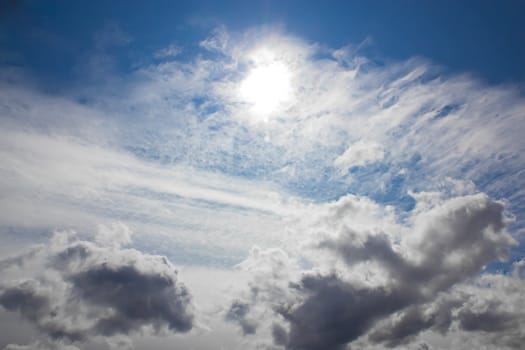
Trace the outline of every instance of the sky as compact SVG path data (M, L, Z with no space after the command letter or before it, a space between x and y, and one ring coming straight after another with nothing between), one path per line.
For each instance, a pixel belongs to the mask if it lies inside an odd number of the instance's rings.
M522 90L525 82L525 5L515 1L334 1L325 3L304 1L0 1L0 349L178 349L339 350L520 349L525 340L525 98Z

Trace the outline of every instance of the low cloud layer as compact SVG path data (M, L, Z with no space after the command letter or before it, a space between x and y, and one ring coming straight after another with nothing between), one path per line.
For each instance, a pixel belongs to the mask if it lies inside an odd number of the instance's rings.
M510 335L503 345L516 349L523 334L519 324L525 313L509 308L507 296L499 295L493 302L487 301L475 306L479 286L475 282L485 265L493 261L504 261L510 248L516 243L505 229L510 220L506 218L504 205L481 194L443 201L406 219L399 232L386 232L376 224L350 226L343 222L353 215L357 223L360 210L370 213L372 203L360 202L356 197L344 198L331 205L328 211L330 225L322 224L316 227L316 239L309 244L314 247L307 256L313 268L288 276L282 272L273 275L266 272L263 278L254 279L249 296L242 304L236 300L231 310L243 304L242 318L235 319L241 324L246 317L262 320L262 314L248 311L263 304L274 311L272 318L275 344L291 350L346 349L347 345L365 338L372 344L377 343L390 348L410 343L422 332L429 331L445 334L454 329L466 332L506 332ZM288 263L259 258L259 264L285 269ZM321 223L327 222L321 213L317 221ZM490 341L502 343L495 338ZM285 256L281 260L292 259ZM520 280L511 283L524 283Z
M117 245L105 246L76 238L72 238L66 233L56 233L50 243L40 247L27 254L3 261L2 273L13 278L4 278L0 286L0 305L6 310L17 313L32 324L49 339L70 343L83 342L91 338L100 336L109 337L131 334L138 331L161 332L187 332L193 327L193 315L190 292L179 280L175 268L165 257L145 254L133 249L126 249ZM118 242L119 232L114 231L115 242ZM107 235L108 228L102 228L102 236Z

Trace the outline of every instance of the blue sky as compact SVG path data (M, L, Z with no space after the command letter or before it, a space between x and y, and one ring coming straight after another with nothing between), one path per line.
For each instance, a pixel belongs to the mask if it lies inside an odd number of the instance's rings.
M518 2L422 1L261 2L10 1L0 4L0 238L0 349L100 349L143 348L246 349L459 349L484 348L518 349L524 340L525 304L525 152L524 45L524 5ZM13 330L10 319L18 319L20 327Z
M174 41L191 46L215 25L224 24L233 30L241 30L260 25L281 25L289 32L332 47L337 47L350 43L357 44L371 40L363 49L373 54L377 60L406 59L415 56L424 56L454 72L470 72L490 83L514 82L519 83L525 79L525 70L522 64L525 58L525 50L521 44L525 35L521 22L525 12L525 6L520 2L505 2L496 5L491 1L447 1L438 3L427 1L404 1L400 4L389 1L335 1L322 6L316 2L292 1L230 1L226 2L206 1L185 2L155 1L151 3L120 1L106 3L54 1L43 3L23 0L12 5L4 5L2 24L2 47L20 55L20 60L13 59L11 63L21 64L48 78L70 77L70 67L79 61L84 53L92 48L93 34L109 22L115 22L134 39L131 47L123 52L116 52L123 69L130 69L134 61L141 60L149 53Z

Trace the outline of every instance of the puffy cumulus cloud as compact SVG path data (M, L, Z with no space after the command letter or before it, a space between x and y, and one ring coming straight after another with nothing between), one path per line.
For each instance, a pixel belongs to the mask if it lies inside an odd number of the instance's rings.
M117 244L102 245L81 239L71 233L58 232L48 244L41 246L28 253L3 262L2 267L3 278L0 287L0 304L5 310L17 313L36 327L53 344L74 344L84 342L94 337L107 337L121 343L126 336L139 331L166 332L187 332L192 328L194 320L190 293L178 278L176 269L165 257L145 254L133 249L126 249ZM119 234L120 243L129 241L129 230L122 223L113 226L113 232ZM110 228L104 226L96 236L107 238Z
M413 295L403 295L398 292L391 292L385 289L359 289L341 279L336 275L312 275L303 276L298 284L294 286L301 294L301 298L298 303L290 308L279 310L281 315L289 322L290 326L286 348L291 349L344 349L345 345L367 331L376 320L411 302Z
M389 280L403 286L415 283L423 287L420 292L425 295L431 295L452 285L467 276L475 274L488 262L505 258L508 247L515 242L504 230L506 221L503 204L492 200L484 195L473 195L450 200L424 213L417 215L399 243L392 243L387 234L373 229L368 231L358 231L348 227L343 227L336 238L327 238L319 243L319 247L331 250L341 257L349 267L367 261L375 263L388 276Z
M522 259L513 263L512 268L512 275L519 278L525 279L525 258Z
M250 287L251 292L233 303L229 312L247 334L244 323L247 315L271 327L274 344L288 349L344 349L353 342L367 340L364 344L391 347L408 344L422 333L428 331L444 334L453 330L460 332L510 332L505 346L519 348L509 339L514 335L522 315L504 309L509 307L508 292L498 294L495 304L472 305L481 291L474 281L487 263L506 260L509 248L516 243L506 229L509 222L502 202L492 200L484 194L475 194L437 202L417 211L393 227L400 232L390 235L385 230L393 219L390 211L370 201L351 196L330 204L320 205L315 225L305 234L315 238L310 250L292 257L283 252L265 251L255 250L242 266L257 266L257 271L264 271L264 279L254 278ZM383 220L368 220L368 227L363 217L372 218L382 212ZM347 217L355 217L358 224L353 228ZM368 216L358 212L365 207L369 208ZM302 267L292 261L305 259ZM496 290L487 287L484 293ZM265 312L257 312L262 305ZM271 316L268 309L274 310Z
M460 299L456 299L449 297L442 297L433 302L421 305L408 306L405 310L397 313L387 321L380 322L370 334L370 340L375 343L385 343L389 347L395 347L399 345L405 345L415 339L418 334L428 329L439 332L443 334L447 333L452 323L453 319L452 311L463 303Z
M226 315L226 320L236 322L240 325L244 335L251 334L255 333L257 325L255 321L247 318L247 316L250 310L250 304L243 302L238 301L234 301L231 305Z
M485 349L522 349L525 338L525 331L522 325L525 320L525 299L522 292L525 287L525 281L515 276L496 274L484 274L473 279L468 283L458 283L451 288L448 293L442 293L433 301L424 304L413 306L394 314L386 320L379 322L371 333L369 340L376 342L383 342L389 348L398 346L405 347L411 340L426 338L431 343L435 343L431 349L443 349L452 348L461 350L474 348ZM429 331L437 333L439 337L431 337Z
M250 336L251 340L245 347L252 348L273 348L273 339L277 345L284 344L284 339L287 339L287 334L283 323L284 319L278 316L277 310L297 299L296 292L290 288L290 283L300 271L299 265L294 257L279 248L264 249L259 247L255 247L250 250L249 256L237 267L243 271L250 274L251 278L246 289L236 297L226 308L225 319L230 322L237 324L244 335Z
M475 284L459 287L458 291L464 296L465 302L456 314L459 329L466 332L476 332L480 334L480 343L491 343L503 348L521 349L525 340L525 330L523 326L525 319L525 297L523 293L525 289L525 281L522 277L496 274L486 274L478 278Z
M106 225L98 225L98 229L95 237L95 241L101 245L106 246L117 248L132 243L132 231L128 226L121 222L117 222Z

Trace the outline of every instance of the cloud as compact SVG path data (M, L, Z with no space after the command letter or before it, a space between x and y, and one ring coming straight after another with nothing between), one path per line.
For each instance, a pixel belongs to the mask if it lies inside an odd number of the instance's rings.
M525 340L525 332L522 326L525 319L525 298L522 291L525 286L525 279L496 274L487 274L480 277L476 284L459 288L459 292L466 296L464 303L457 313L458 327L462 330L470 333L475 332L483 335L480 342L487 342L504 348L519 349Z
M138 157L155 163L185 165L218 173L276 183L283 189L314 200L328 200L352 193L390 201L410 201L407 191L437 191L446 178L471 181L478 189L498 198L509 197L520 214L522 197L520 170L525 162L520 119L524 103L511 87L489 87L468 76L448 76L428 61L417 59L377 66L354 53L341 54L341 50L328 48L319 43L311 43L275 30L263 29L234 34L221 27L210 36L224 54L176 57L168 62L153 62L140 67L131 74L112 83L112 93L94 92L57 100L35 93L26 97L27 92L5 87L10 92L5 99L5 118L16 120L30 114L36 124L39 114L65 115L62 120L70 121L69 115L86 115L82 120L113 121L95 130L101 134L114 131L105 141ZM260 51L273 52L273 58L290 69L295 101L265 123L259 123L239 96L239 87ZM352 174L353 182L349 184L344 175L351 165L363 165ZM71 121L66 130L65 135L79 131ZM72 113L63 113L55 106L67 107ZM59 127L46 125L52 134ZM91 101L86 104L76 103L77 99Z
M212 34L207 38L199 43L201 47L209 51L213 51L221 53L226 53L227 51L229 39L229 34L224 26L219 26L214 29Z
M498 305L501 302L493 302L485 306L484 310L475 311L470 309L462 310L458 316L461 328L467 331L501 332L502 331L511 328L515 328L519 322L518 318L514 313L501 311L498 310Z
M129 227L124 224L119 222L106 226L107 225L99 225L98 230L95 236L95 241L99 244L105 246L110 246L116 248L118 248L124 245L128 245L132 242L131 235L132 237L132 232Z
M384 343L389 347L395 347L401 345L405 345L415 340L420 333L429 329L443 334L447 334L454 320L452 312L463 304L463 299L440 295L436 300L426 304L410 306L401 311L396 313L386 321L379 323L370 334L369 339L374 343Z
M288 254L281 249L276 248L264 249L256 246L251 249L249 255L242 263L237 266L240 270L236 273L243 272L249 274L250 278L246 283L249 290L243 291L244 285L237 286L232 294L236 297L225 310L225 319L238 325L244 335L259 335L258 339L266 340L266 346L271 346L268 340L275 338L277 343L282 341L286 335L285 329L277 322L273 316L277 308L295 299L294 291L289 289L289 283L300 270L296 261Z
M31 241L35 239L35 232L50 232L56 227L73 228L81 232L98 231L98 240L119 244L113 231L104 239L104 232L97 227L102 223L111 231L119 229L111 223L118 220L139 233L135 241L150 245L152 240L162 240L162 254L173 253L169 246L175 240L194 251L198 249L203 257L215 260L219 263L232 265L240 261L244 252L239 252L240 248L248 249L259 232L266 231L275 232L286 212L295 210L285 202L291 198L271 184L232 177L180 165L160 165L138 158L121 149L107 146L93 135L72 135L62 130L53 128L50 121L51 135L32 126L26 126L24 131L14 127L3 128L0 149L2 160L0 187L5 195L0 200L1 227L5 231L14 230ZM233 234L236 238L228 240L229 248L224 246L225 242L200 239L212 232ZM230 255L237 255L232 259L227 256L220 262L225 248ZM121 240L127 241L123 230ZM178 259L188 259L178 253ZM64 109L74 114L78 111Z
M462 330L481 331L488 320L500 321L503 330L511 327L516 318L508 313L490 314L473 313L463 305L470 299L464 292L447 293L468 283L471 278L475 278L488 262L506 259L509 248L516 243L506 230L507 220L503 203L491 200L484 193L446 200L423 211L416 212L403 226L401 235L383 233L380 223L369 221L366 228L364 224L354 227L337 224L337 220L344 222L347 216L355 216L363 206L374 207L371 203L361 203L355 196L330 204L328 211L318 210L318 222L323 223L327 233L320 232L312 243L314 248L309 254L303 254L314 267L299 273L285 266L293 266L264 258L269 253L252 255L247 261L258 257L258 271L266 271L266 279L255 278L250 289L255 291L244 303L243 311L262 305L273 310L279 322L274 328L274 340L288 349L344 349L347 344L368 335L371 342L382 343L392 347L409 342L428 329L446 334L454 321ZM252 314L252 318L263 319L262 314ZM321 219L327 212L330 220ZM319 231L323 226L317 225L314 230ZM500 303L506 302L503 296Z
M158 50L154 53L154 57L158 59L164 59L168 58L170 59L177 56L177 55L181 53L182 49L178 46L174 44L171 44L168 46Z
M495 260L504 260L509 247L516 243L514 239L503 230L506 225L503 204L489 199L486 195L477 195L455 198L414 218L413 231L406 234L406 244L403 240L399 249L406 249L405 253L410 259L395 251L395 247L385 233L357 232L349 228L343 230L338 238L321 241L319 247L335 251L350 267L367 260L375 262L399 285L418 285L423 286L421 293L432 295L471 275L476 274L488 262Z
M175 268L165 257L145 254L133 249L122 249L116 245L104 246L75 238L71 239L67 233L57 233L49 243L30 255L22 256L23 263L4 267L12 278L5 278L0 288L0 305L6 310L18 313L51 340L73 342L83 342L91 337L104 336L128 335L140 331L152 331L157 333L161 331L188 332L193 326L193 316L190 292L179 280Z
M368 330L376 320L411 302L414 297L410 294L403 295L397 292L390 292L385 289L358 289L334 276L308 275L303 278L297 288L306 298L291 310L283 310L280 314L291 324L286 349L344 349L346 344L357 338Z
M256 322L252 320L247 319L246 317L249 311L250 305L246 303L240 302L233 302L228 311L226 315L226 320L229 321L238 322L242 329L244 335L251 334L255 333L257 326Z
M268 28L233 34L222 27L211 36L211 51L221 51L221 55L208 55L153 64L140 69L123 91L130 92L116 101L107 101L113 112L137 115L137 136L133 144L134 151L147 150L147 156L168 161L181 162L226 173L258 179L268 179L305 197L321 200L337 198L349 192L392 201L402 200L408 191L438 191L447 178L473 183L480 190L498 198L507 197L513 201L517 212L522 212L522 196L520 170L525 162L521 119L524 101L511 86L488 86L467 75L448 75L430 62L420 59L393 62L380 66L354 52L342 55L339 48L332 49ZM239 95L239 85L262 56L271 56L290 70L293 100L261 123ZM354 167L351 185L345 177L349 167ZM152 133L155 137L144 139L144 132Z
M368 143L362 140L361 140L349 146L340 156L338 156L334 161L334 166L340 170L343 175L348 174L349 168L357 166L363 166L370 163L382 160L384 156L384 151L381 145L377 143Z

